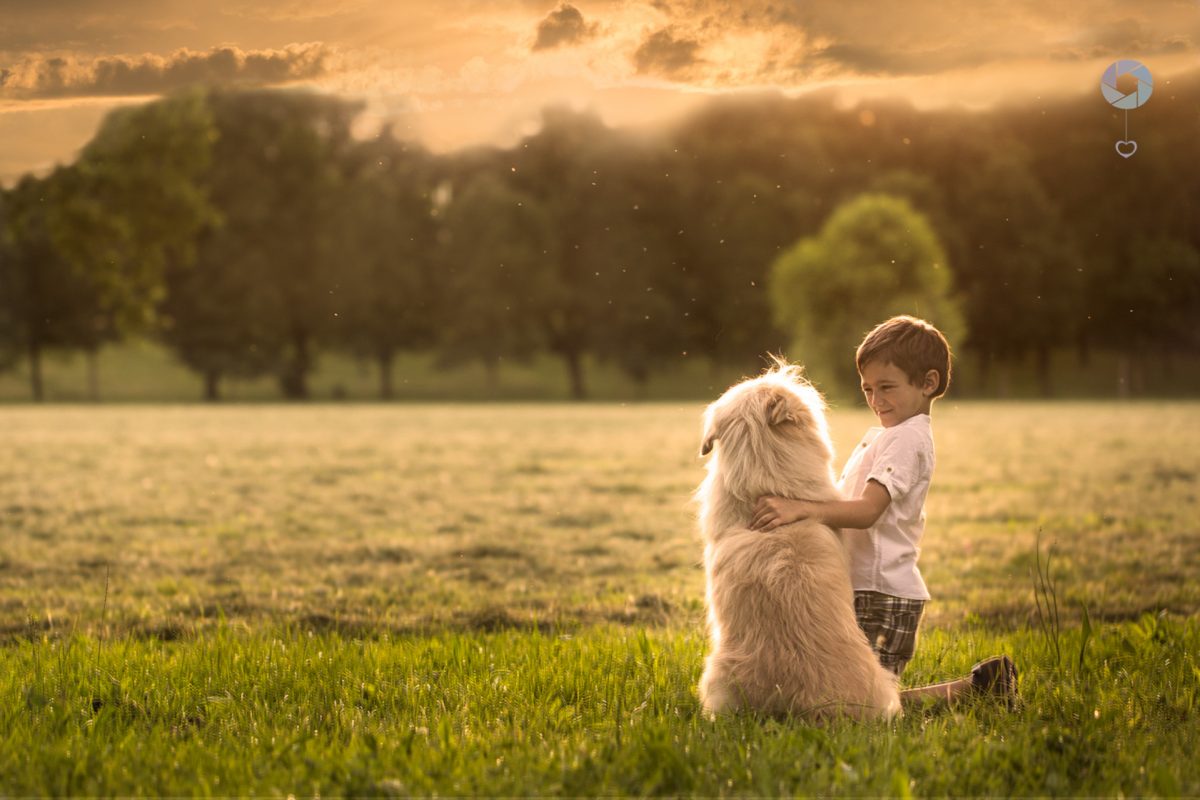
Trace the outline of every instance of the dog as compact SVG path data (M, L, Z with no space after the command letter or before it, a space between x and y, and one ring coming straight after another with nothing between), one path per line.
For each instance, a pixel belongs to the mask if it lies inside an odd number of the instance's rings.
M696 492L706 575L706 604L710 649L699 686L700 701L706 716L743 709L770 715L825 719L841 715L859 719L889 719L901 710L895 676L881 666L856 621L847 559L835 530L807 519L768 531L750 530L755 502L763 494L820 501L841 499L832 474L833 449L826 424L824 398L803 376L801 368L781 360L763 375L734 385L705 410L700 456L710 455L706 477Z

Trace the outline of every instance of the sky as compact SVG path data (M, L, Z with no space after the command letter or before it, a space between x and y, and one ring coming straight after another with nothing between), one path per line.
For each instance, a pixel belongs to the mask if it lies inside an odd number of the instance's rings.
M366 134L388 120L395 130L441 152L478 144L509 145L537 129L542 108L553 103L593 109L611 126L655 126L669 123L716 95L773 90L791 95L833 86L848 104L867 97L900 96L922 109L955 105L980 109L1061 95L1097 94L1104 67L1122 57L1146 63L1158 82L1200 66L1200 0L906 0L902 3L855 0L748 0L738 3L708 0L267 0L0 0L0 182L71 162L112 107L144 102L191 82L308 88L363 100L360 128Z

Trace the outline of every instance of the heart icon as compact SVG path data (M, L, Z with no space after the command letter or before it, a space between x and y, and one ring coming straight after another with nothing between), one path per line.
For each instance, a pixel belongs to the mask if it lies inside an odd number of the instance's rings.
M1132 156L1137 151L1137 143L1133 140L1118 140L1115 144L1115 148L1119 155L1126 159Z

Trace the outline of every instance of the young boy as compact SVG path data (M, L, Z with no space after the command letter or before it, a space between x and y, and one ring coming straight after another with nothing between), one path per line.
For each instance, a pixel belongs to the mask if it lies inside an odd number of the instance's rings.
M925 522L924 505L935 465L931 418L932 402L944 394L950 382L951 352L945 337L932 324L909 316L896 316L875 327L860 344L855 356L865 400L881 424L869 429L842 472L838 487L849 500L818 502L769 496L758 499L752 527L766 531L808 517L840 530L848 552L857 620L882 665L899 676L914 654L918 625L929 595L917 564ZM970 677L902 693L906 701L932 697L949 701L979 691L996 693L1011 703L1016 694L1016 672L1009 658L1002 656L976 664Z

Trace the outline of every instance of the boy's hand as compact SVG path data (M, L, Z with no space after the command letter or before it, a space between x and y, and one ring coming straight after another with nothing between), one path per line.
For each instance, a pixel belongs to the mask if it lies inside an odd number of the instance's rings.
M779 526L806 519L815 516L815 504L808 501L796 500L774 496L762 496L755 505L751 529L769 531Z

